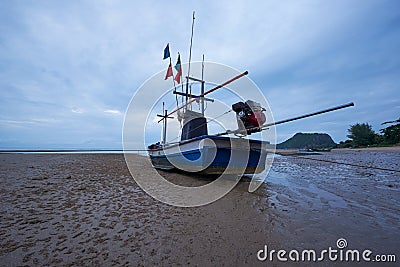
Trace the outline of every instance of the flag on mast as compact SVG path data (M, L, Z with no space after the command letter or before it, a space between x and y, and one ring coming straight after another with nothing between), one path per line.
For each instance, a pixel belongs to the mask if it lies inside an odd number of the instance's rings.
M164 60L170 57L169 43L168 43L164 50L164 55L163 60Z
M176 76L175 76L174 80L177 81L178 85L180 82L181 77L182 75L182 71L181 64L180 55L178 52L178 57L177 62L175 66L175 68L177 72Z
M165 78L166 81L169 77L172 77L170 76L174 77L173 76L172 66L170 62Z

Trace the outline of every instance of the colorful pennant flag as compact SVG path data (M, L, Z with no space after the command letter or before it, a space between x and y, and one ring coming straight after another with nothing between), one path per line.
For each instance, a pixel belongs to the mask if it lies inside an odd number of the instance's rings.
M182 74L181 62L180 58L180 54L178 52L178 57L177 62L175 66L175 68L177 71L177 73L174 79L179 85Z
M166 81L169 77L172 77L170 76L174 77L173 76L172 66L170 62L165 78Z
M164 55L163 60L164 60L170 57L169 43L168 43L164 50Z

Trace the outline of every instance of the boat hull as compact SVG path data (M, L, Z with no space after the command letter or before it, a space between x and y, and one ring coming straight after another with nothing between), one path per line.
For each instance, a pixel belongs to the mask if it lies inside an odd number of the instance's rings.
M176 144L168 145L158 148L149 150L149 155L154 167L158 169L169 170L178 169L190 172L195 172L205 174L220 174L224 173L235 174L253 174L262 172L265 168L265 165L267 153L266 146L269 143L263 141L205 135L188 140L182 141Z

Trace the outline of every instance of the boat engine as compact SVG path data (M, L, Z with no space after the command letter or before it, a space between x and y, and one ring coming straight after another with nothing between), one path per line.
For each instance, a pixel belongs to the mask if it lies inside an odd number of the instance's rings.
M265 123L266 119L264 112L266 110L258 103L251 100L247 100L246 102L239 102L232 105L233 111L235 111L238 122L238 126L240 130L245 130L249 136L251 133L259 132L262 130L256 127L262 126ZM243 129L243 125L244 127L246 129Z

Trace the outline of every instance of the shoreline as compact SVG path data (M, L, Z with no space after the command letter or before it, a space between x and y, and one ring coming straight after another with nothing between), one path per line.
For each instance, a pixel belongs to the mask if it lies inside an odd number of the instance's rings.
M346 150L353 151L362 151L381 152L391 152L400 153L400 145L396 145L394 146L378 147L374 147L356 148L336 148L331 150L341 150L348 151Z
M141 152L145 152L148 150L134 149L136 150L104 149L0 149L0 154L119 154L130 153L140 155ZM395 144L397 145L378 147L373 147L351 148L332 148L332 150L345 150L361 151L396 152L400 152L400 144ZM294 153L300 151L300 149L296 149L276 149L276 154Z
M381 152L396 153L400 153L400 145L394 145L396 146L379 147L375 147L355 148L332 148L331 151L354 151L358 152L362 151L367 152ZM276 149L275 154L278 154L284 156L300 155L302 153L301 149ZM326 153L323 151L317 151L315 152L303 152L309 155L312 153L314 153L317 155L320 153Z

